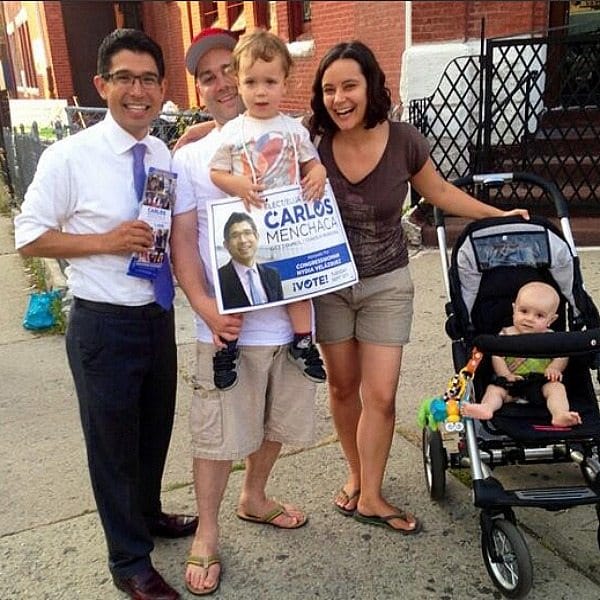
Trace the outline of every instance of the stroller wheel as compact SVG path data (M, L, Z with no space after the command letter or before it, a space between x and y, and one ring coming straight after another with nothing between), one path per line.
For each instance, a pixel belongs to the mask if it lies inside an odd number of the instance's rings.
M529 550L521 533L515 525L505 519L499 518L492 521L489 538L482 532L482 553L486 568L494 584L506 598L521 598L527 595L532 587L533 579L533 569Z
M447 465L447 458L446 451L443 445L441 435L439 431L433 431L427 426L423 428L422 442L422 446L424 470L426 485L429 493L432 500L441 500L445 494L446 479L445 472Z

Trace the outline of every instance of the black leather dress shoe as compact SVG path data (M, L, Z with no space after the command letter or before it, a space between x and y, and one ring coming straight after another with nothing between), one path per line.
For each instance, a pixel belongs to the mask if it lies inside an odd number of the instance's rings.
M116 587L127 594L134 600L177 600L181 597L177 591L167 584L158 572L152 566L150 568L128 578L119 578L113 575L113 580Z
M153 536L169 538L176 538L188 536L195 533L198 523L198 517L184 515L161 513L160 517L150 525L150 532Z

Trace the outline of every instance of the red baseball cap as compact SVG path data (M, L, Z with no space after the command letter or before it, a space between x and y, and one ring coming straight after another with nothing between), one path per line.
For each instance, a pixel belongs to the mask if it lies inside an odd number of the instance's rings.
M204 54L213 48L222 47L233 50L238 40L233 33L227 30L218 28L208 28L203 30L194 37L186 53L185 60L186 68L192 75L196 74L197 64Z

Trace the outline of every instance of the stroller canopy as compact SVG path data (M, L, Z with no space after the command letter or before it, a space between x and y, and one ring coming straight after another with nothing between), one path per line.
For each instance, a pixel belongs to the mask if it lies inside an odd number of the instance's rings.
M451 302L451 315L447 330L452 339L464 338L469 339L480 333L496 333L503 327L509 325L513 302L519 288L530 281L544 281L554 287L561 297L561 315L556 323L556 330L566 330L565 301L568 313L568 329L572 331L599 327L598 311L584 289L578 259L561 233L550 221L542 217L532 217L529 222L517 217L483 219L472 223L465 228L454 246L449 274Z

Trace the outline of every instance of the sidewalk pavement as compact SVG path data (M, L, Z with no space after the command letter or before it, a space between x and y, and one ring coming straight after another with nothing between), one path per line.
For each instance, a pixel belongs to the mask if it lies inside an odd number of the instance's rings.
M330 502L344 479L343 463L326 404L326 390L322 386L317 397L317 443L304 450L286 448L275 469L269 491L276 497L302 506L311 517L307 526L294 532L242 522L234 514L243 471L233 471L221 511L223 580L215 599L260 598L264 600L299 599L491 599L500 597L487 575L481 555L478 511L472 505L470 490L449 474L445 501L431 503L424 485L419 430L414 419L421 399L441 393L453 372L449 342L443 330L444 293L438 251L424 250L412 258L411 268L416 288L416 312L411 345L406 348L398 401L397 430L387 470L385 492L393 502L414 511L424 520L425 532L413 538L359 523L334 511ZM20 258L14 253L10 218L0 217L0 307L0 371L3 375L0 396L0 592L1 599L107 600L125 597L113 587L106 565L105 544L90 489L75 396L65 357L63 337L30 333L20 326L28 294ZM517 509L517 516L528 543L534 567L533 599L600 599L600 574L596 514L590 506L555 513ZM164 483L163 502L167 511L195 512L187 422L194 351L192 316L186 300L178 289L176 309L180 371L177 412ZM190 540L157 540L152 559L165 578L188 599L182 577ZM528 468L510 467L496 473L504 481L546 481L557 473L558 481L580 480L576 467L541 467ZM600 249L582 251L581 260L588 291L600 303Z

